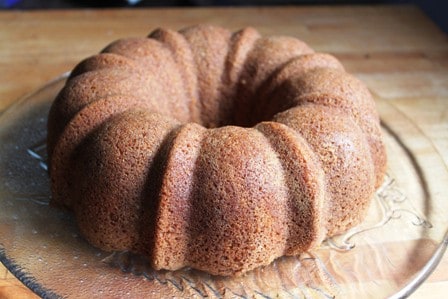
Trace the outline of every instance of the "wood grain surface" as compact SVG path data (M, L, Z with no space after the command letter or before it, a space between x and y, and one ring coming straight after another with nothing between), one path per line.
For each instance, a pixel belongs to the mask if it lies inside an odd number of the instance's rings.
M112 40L128 36L144 36L157 27L181 28L186 26L205 22L224 26L235 30L245 26L253 26L265 34L279 34L296 36L304 40L318 51L329 52L340 58L346 68L367 83L375 97L387 100L418 125L421 131L429 137L448 166L448 37L440 30L417 8L410 6L339 6L335 7L293 7L166 9L116 10L32 11L0 12L0 113L19 98L29 93L53 78L71 69L81 59L99 51ZM411 298L444 298L448 292L448 256L445 256L438 268ZM0 264L0 298L36 298L29 290Z

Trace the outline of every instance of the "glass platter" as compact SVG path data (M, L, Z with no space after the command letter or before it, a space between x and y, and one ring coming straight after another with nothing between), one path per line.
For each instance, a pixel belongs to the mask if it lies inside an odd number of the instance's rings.
M383 185L377 193L364 223L343 235L328 240L318 249L300 256L280 258L270 265L255 270L243 276L231 278L215 277L190 269L172 272L151 270L143 258L126 252L107 253L94 248L82 239L70 214L49 206L49 181L45 166L46 117L52 100L65 82L65 74L17 102L0 116L0 260L21 281L40 296L50 298L66 297L87 298L97 297L158 298L194 297L229 298L377 298L406 296L418 287L437 265L447 246L446 230L448 223L444 211L448 211L448 201L444 200L443 182L448 182L448 172L446 166L430 141L412 122L386 101L378 99L377 104L380 114L389 157L388 174Z

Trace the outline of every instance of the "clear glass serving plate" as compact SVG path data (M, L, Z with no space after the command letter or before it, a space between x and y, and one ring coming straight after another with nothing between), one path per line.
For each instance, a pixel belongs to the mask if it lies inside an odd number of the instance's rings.
M149 267L145 259L127 252L104 252L89 245L79 234L74 220L70 214L48 205L50 196L45 149L47 114L52 101L66 80L65 74L18 101L0 116L0 259L15 276L40 296L50 298L64 297L79 298L106 297L148 298L187 297L235 298L369 298L400 297L409 294L422 283L438 263L447 245L446 235L448 202L445 197L444 185L448 180L447 167L429 139L403 114L385 101L378 99L377 103L380 114L389 157L388 174L371 205L367 219L359 226L343 235L327 240L320 248L297 257L285 257L240 277L229 278L212 276L190 269L175 271L155 271Z

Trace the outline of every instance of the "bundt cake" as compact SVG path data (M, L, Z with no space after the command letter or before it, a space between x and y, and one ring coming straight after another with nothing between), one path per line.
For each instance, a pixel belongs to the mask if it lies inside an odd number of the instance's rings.
M154 268L171 270L190 267L218 275L234 275L268 264L282 255L296 255L318 246L325 237L343 232L362 221L375 190L382 182L386 165L386 155L374 101L365 85L347 73L337 59L328 54L316 53L305 43L295 38L281 36L263 37L254 29L248 28L232 33L223 28L201 25L177 31L157 29L146 38L128 38L113 42L99 54L86 59L76 66L51 107L48 122L48 152L53 204L73 211L82 234L90 243L105 250L116 251L129 250L146 255Z

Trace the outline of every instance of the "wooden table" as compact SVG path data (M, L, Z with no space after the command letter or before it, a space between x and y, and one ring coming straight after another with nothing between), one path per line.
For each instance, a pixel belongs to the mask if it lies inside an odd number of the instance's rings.
M49 80L70 69L81 59L98 51L112 40L126 36L144 36L159 25L176 29L202 22L208 22L236 29L249 25L257 28L264 34L285 34L302 38L318 51L329 52L340 58L348 70L363 79L376 96L387 100L416 122L420 128L432 141L448 165L448 47L447 36L430 21L419 9L409 6L364 6L346 7L300 7L196 9L100 10L15 12L0 12L0 112L22 96L32 91ZM412 298L441 298L448 293L448 254L438 268L424 285L414 294ZM33 294L0 265L0 298L33 298Z

